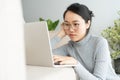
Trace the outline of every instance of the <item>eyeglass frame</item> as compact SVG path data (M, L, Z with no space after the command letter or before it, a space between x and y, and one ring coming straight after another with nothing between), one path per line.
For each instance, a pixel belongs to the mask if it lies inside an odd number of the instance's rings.
M63 29L68 30L71 28L75 30L79 29L80 25L79 26L76 22L75 24L71 24L66 22L64 22L62 23ZM76 24L78 25L76 27ZM65 27L66 25L66 29Z

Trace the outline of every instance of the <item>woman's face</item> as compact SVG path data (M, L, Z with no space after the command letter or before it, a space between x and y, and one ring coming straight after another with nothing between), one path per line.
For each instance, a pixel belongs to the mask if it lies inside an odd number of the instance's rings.
M88 27L89 29L90 21L87 22L89 23L85 23L85 20L80 16L70 11L67 11L65 15L63 28L64 29L66 34L68 35L71 40L77 42L75 41L79 41L81 40L85 37Z

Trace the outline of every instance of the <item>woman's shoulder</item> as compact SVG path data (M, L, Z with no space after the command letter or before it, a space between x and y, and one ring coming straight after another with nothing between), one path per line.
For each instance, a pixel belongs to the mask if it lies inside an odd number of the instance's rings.
M101 42L104 43L102 42L106 43L107 41L104 37L95 35L92 34L91 36L91 40L97 42L97 43Z

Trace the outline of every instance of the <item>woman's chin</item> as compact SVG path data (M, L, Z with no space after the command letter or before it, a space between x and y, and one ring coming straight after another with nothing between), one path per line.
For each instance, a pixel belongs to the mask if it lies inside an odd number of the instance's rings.
M77 38L72 38L74 37L71 38L70 36L70 38L73 42L77 42L81 40Z
M74 38L70 38L71 40L75 42L78 41L78 40Z
M78 37L74 36L69 36L70 39L75 42L79 41Z

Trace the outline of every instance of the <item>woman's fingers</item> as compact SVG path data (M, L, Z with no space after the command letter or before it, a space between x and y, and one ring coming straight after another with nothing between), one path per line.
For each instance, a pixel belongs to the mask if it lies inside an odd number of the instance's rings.
M61 61L63 61L64 58L62 56L54 55L53 58L55 63Z
M61 38L65 37L66 35L66 33L64 29L63 28L63 24L61 24L61 28L57 36Z
M67 64L77 64L77 62L73 57L63 56L54 55L53 57L54 59L54 63L58 62L62 65Z
M61 65L66 65L67 64L68 65L73 64L67 60L65 60L59 63Z
M72 64L77 64L77 60L72 57L66 57L66 59L65 59L61 62L59 63L63 65L63 64L74 65Z

